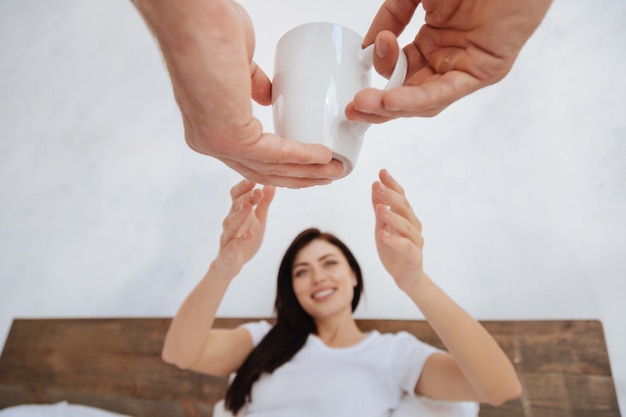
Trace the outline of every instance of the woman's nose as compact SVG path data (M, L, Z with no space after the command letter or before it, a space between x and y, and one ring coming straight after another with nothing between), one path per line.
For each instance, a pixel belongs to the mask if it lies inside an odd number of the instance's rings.
M325 272L321 269L317 268L312 270L312 275L311 273L312 278L312 282L316 284L325 280Z

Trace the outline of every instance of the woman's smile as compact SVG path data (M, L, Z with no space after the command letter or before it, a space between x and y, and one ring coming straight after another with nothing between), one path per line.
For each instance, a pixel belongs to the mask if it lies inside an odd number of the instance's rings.
M312 294L312 298L319 301L320 300L324 300L330 298L330 296L337 290L333 288L325 288L327 289L322 289L317 291Z

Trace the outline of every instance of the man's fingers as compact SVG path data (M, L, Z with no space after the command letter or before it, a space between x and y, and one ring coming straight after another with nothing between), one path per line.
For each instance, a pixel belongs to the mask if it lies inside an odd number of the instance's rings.
M259 104L267 106L271 104L271 83L269 79L263 70L253 61L251 65L251 85L252 89L251 93L252 99Z
M364 39L363 45L367 46L373 43L378 33L384 30L389 30L397 36L400 35L410 21L420 1L416 0L386 0L377 13Z
M270 175L265 175L258 171L251 169L247 166L242 164L237 161L229 160L222 161L228 166L238 172L243 176L250 180L260 184L298 189L321 185L326 185L332 183L333 179L323 177L317 178L303 178L290 176ZM337 160L332 163L336 163L340 164Z
M373 89L365 89L356 94L354 101L346 108L346 114L350 120L366 121L373 123L400 117L430 117L437 114L454 102L483 86L480 81L468 74L458 71L452 71L442 75L435 75L419 86L407 85L388 91L384 91Z
M390 77L397 62L400 50L397 39L392 32L384 31L378 34L376 38L374 53L374 66L377 72L386 78Z
M260 137L240 142L233 141L232 146L223 146L218 154L214 155L220 159L232 159L242 161L248 160L271 165L294 164L328 164L332 159L332 151L324 145L303 143L296 140L287 139L271 133L263 133Z

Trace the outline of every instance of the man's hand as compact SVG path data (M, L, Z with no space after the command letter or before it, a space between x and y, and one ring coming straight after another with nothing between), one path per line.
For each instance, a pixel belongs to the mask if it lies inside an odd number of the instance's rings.
M172 81L174 93L183 118L186 140L189 146L198 152L215 157L254 182L297 188L330 183L333 179L340 178L343 172L342 164L332 159L332 151L321 145L303 144L264 132L260 123L252 114L252 99L265 106L271 103L271 84L267 76L253 61L255 39L251 20L243 8L232 0L133 0L159 42Z
M424 116L434 116L459 99L479 89L499 81L509 72L520 50L542 20L551 4L551 0L506 1L498 0L421 0L425 13L425 21L412 43L402 48L407 56L409 66L404 86L388 91L369 89L359 92L352 103L346 107L348 119L378 123L399 117ZM420 0L386 0L374 19L364 40L364 47L375 42L375 68L383 75L389 78L399 52L396 39L412 19Z

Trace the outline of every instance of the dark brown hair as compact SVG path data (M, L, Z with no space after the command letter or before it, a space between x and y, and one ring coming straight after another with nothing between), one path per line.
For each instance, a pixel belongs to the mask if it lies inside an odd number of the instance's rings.
M316 333L317 329L314 320L304 310L300 305L293 290L292 267L295 259L300 250L315 240L324 240L339 248L347 260L357 279L351 306L353 312L358 305L363 289L363 281L360 267L355 257L346 245L333 234L322 232L316 228L310 228L301 232L290 245L284 255L279 268L275 303L276 323L253 351L249 355L238 371L226 394L225 407L236 415L246 403L251 400L251 391L253 385L263 373L271 373L292 358L304 345L310 333Z

